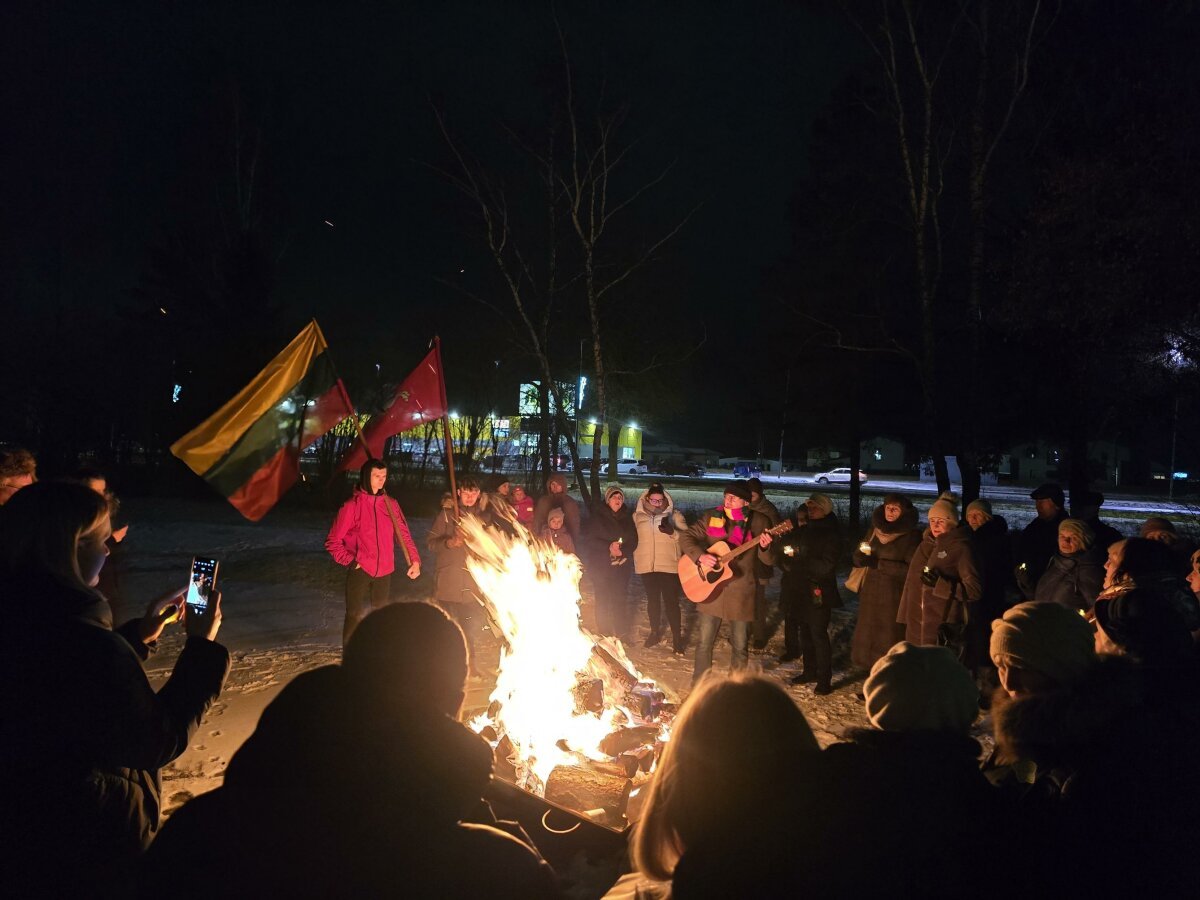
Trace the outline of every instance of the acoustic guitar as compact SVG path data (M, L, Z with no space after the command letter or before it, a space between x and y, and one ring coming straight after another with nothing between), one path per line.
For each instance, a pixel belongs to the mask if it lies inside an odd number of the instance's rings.
M685 554L679 558L678 571L683 591L686 597L694 603L702 603L716 596L725 582L731 579L734 573L729 564L740 555L759 546L757 536L733 549L724 541L719 541L709 546L705 552L718 558L715 567L707 568L692 560ZM786 533L794 527L791 519L786 519L766 532L776 537Z

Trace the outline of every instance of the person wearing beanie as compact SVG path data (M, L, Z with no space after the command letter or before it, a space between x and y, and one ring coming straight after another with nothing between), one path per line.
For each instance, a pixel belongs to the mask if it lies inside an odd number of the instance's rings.
M905 642L899 642L873 666L864 686L866 713L873 727L887 731L944 731L966 734L978 715L979 692L973 680L951 651L944 647L921 647Z
M633 556L635 571L641 578L646 595L650 632L645 642L646 647L656 646L662 639L664 618L670 629L674 653L682 654L685 648L680 607L680 584L678 566L680 555L679 534L687 528L686 520L675 507L671 496L660 482L652 482L634 507L633 519L639 540Z
M1035 501L1036 516L1025 528L1018 539L1017 554L1017 578L1026 599L1032 599L1034 588L1057 552L1058 538L1058 524L1067 517L1064 507L1064 493L1060 486L1053 483L1046 483L1034 490L1030 496Z
M766 516L749 508L751 494L745 482L735 481L725 486L722 506L702 512L697 521L679 534L680 550L702 571L712 570L718 559L709 549L720 542L732 549L751 541L758 541L760 548L743 554L731 563L733 577L723 583L705 600L697 604L699 637L693 672L693 684L711 668L713 650L722 622L728 621L731 647L731 669L744 669L748 660L748 633L754 614L755 573L753 555L766 566L775 563L769 549L773 536L764 533L772 527Z
M554 473L547 480L547 492L537 500L534 510L533 529L538 534L546 525L549 511L554 507L562 508L564 512L565 527L577 546L580 542L581 518L578 502L567 493L567 482L565 476L560 473Z
M1146 589L1135 588L1111 599L1098 600L1095 606L1096 633L1095 644L1097 653L1128 656L1145 665L1160 667L1185 667L1194 662L1195 649L1186 622L1177 605L1168 598Z
M1094 535L1089 526L1081 520L1069 518L1059 523L1058 551L1032 592L1034 601L1058 603L1076 611L1086 611L1091 609L1102 589L1105 577L1102 556L1094 544Z
M993 622L990 649L992 659L999 671L1002 686L1009 695L1015 697L1071 684L1084 676L1096 660L1092 628L1077 612L1063 605L1052 603L1024 602L1007 611L1002 618Z
M970 893L978 880L977 859L981 849L994 843L996 833L1008 833L997 794L979 769L980 746L968 733L979 712L978 693L972 678L949 649L899 642L875 663L864 687L866 713L872 727L847 729L843 740L825 750L828 801L819 807L828 821L821 823L828 853L844 855L844 860L821 859L839 874L837 892L852 896L955 896Z
M929 510L929 523L912 558L907 575L897 618L898 622L905 625L905 640L920 646L936 646L939 642L939 630L943 624L964 625L978 615L975 605L982 597L982 584L980 580L969 528L961 528L953 494L942 494Z
M620 484L611 484L604 491L604 502L593 507L579 545L581 557L585 564L585 574L589 576L593 587L596 630L598 634L616 637L625 642L630 641L630 620L628 598L628 587L634 566L629 564L638 543L638 534Z
M534 521L534 502L521 484L512 485L510 504L519 523L527 528L531 528Z
M760 651L766 648L768 636L767 626L768 612L766 596L766 587L773 575L773 568L756 561L755 566L756 583L754 617L751 632L751 645L755 650ZM762 482L758 477L752 477L745 482L751 493L750 508L754 511L764 514L772 527L778 524L782 517L774 503L765 497Z
M565 515L562 507L554 507L549 512L546 526L539 535L543 541L552 544L565 553L576 554L576 548L573 540L565 528Z
M1012 549L1008 524L1004 517L994 513L988 500L980 498L967 505L965 517L971 532L971 540L983 590L977 608L978 615L968 622L964 635L965 645L964 662L975 671L980 680L991 688L996 687L995 670L991 663L988 648L992 620L1001 616L1010 604L1010 592L1015 589L1012 560ZM989 688L985 696L985 703L991 692Z
M781 537L775 556L783 572L780 597L784 613L785 660L802 659L803 670L790 679L792 684L815 683L814 694L825 695L832 692L832 651L829 633L832 609L843 606L836 579L836 568L842 552L841 530L830 499L825 494L813 494L795 514L796 528Z
M889 494L873 512L871 526L853 553L853 564L865 569L858 592L859 601L857 619L851 647L851 658L854 666L867 670L904 636L904 628L896 620L905 580L912 557L921 540L918 513L908 498L898 494Z
M1112 630L1101 638L1123 646L1121 655L1096 654L1094 630L1078 613L1056 603L1022 603L994 624L992 648L1005 688L997 692L991 708L996 750L984 767L986 776L1021 805L1028 867L1039 873L1041 893L1084 896L1189 896L1195 885L1195 863L1180 850L1200 840L1195 811L1200 802L1200 774L1193 751L1200 738L1198 682L1185 628L1172 606L1157 595L1134 588L1114 600L1098 600L1096 615ZM1106 823L1120 823L1122 866L1065 867L1062 860L1083 858L1095 851L1096 829ZM1096 876L1097 884L1080 883L1080 874Z

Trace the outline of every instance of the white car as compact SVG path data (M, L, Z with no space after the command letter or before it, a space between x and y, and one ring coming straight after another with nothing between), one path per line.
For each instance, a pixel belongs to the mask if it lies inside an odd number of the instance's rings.
M813 480L817 483L821 484L836 483L849 483L851 480L851 469L847 467L842 468L836 468L832 470L814 475ZM865 484L868 480L867 474L859 470L858 479L860 484Z
M643 475L648 474L648 466L644 460L634 459L623 459L617 461L617 475ZM605 475L609 474L609 465L606 463L601 466L600 474Z

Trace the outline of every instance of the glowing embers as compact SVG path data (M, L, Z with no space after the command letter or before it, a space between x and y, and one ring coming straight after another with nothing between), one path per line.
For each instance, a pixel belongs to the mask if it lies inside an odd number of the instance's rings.
M517 524L515 538L466 516L462 527L468 550L468 568L479 587L491 619L503 640L496 686L488 710L470 723L497 747L497 774L529 791L612 824L620 824L631 793L647 779L667 734L665 723L674 709L654 683L643 678L616 639L597 638L581 626L579 585L582 570L577 558L533 537Z

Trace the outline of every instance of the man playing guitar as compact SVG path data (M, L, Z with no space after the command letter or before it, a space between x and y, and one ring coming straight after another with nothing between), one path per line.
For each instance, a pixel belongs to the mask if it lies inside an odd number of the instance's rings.
M690 528L680 533L680 546L683 553L703 571L711 570L719 561L708 549L720 541L735 548L755 539L760 544L756 554L766 566L775 563L769 548L773 536L766 533L771 524L767 516L749 509L751 493L745 481L735 481L725 486L723 506L704 512ZM730 563L734 576L725 582L706 600L697 604L699 615L699 637L693 673L693 683L711 668L713 649L722 621L729 621L731 648L731 669L745 668L748 659L747 646L749 626L754 617L755 573L752 559L747 554Z

